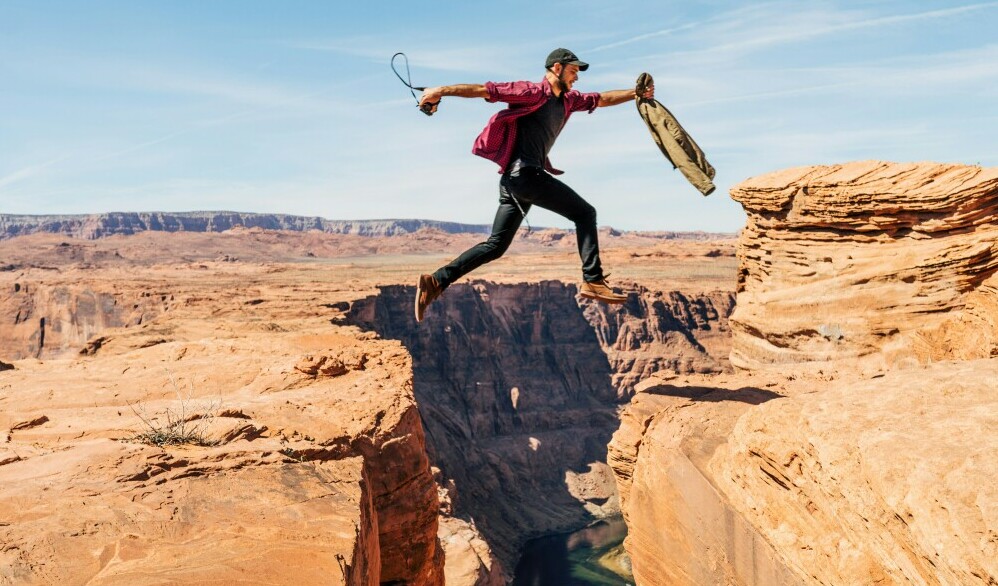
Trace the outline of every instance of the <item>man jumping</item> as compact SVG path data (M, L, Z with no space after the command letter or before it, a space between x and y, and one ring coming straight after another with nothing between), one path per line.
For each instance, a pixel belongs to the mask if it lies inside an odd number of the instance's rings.
M521 81L501 83L487 82L483 85L469 84L425 88L419 106L432 114L443 96L482 98L489 102L506 102L509 106L492 117L476 141L472 152L499 164L501 174L499 204L490 237L468 250L434 273L420 275L417 287L415 307L416 320L421 322L426 308L453 282L482 265L499 258L505 253L528 210L534 205L555 212L575 223L578 249L582 262L583 283L580 288L581 296L615 304L623 303L628 297L614 292L606 283L599 256L596 210L572 189L554 177L563 173L551 166L547 155L572 112L585 111L592 113L597 107L617 105L636 99L635 89L617 90L598 93L581 93L572 89L580 71L586 71L589 66L568 49L560 48L551 52L545 61L546 77L540 82ZM651 85L642 97L654 98L654 89Z

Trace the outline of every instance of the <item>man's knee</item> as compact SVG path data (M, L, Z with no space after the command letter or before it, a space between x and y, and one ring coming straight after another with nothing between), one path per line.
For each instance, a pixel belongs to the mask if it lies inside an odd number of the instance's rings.
M482 243L487 259L491 261L500 258L507 250L511 242L510 240L494 236L492 236L486 241Z
M585 202L585 205L579 209L574 220L578 224L595 224L597 217L597 210L591 205Z

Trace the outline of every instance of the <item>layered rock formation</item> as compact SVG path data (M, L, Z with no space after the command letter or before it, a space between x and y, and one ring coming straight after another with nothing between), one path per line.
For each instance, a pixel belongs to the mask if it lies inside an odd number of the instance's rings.
M431 461L438 467L457 515L471 518L508 572L522 543L531 537L574 529L619 511L612 474L606 464L606 446L617 424L617 406L631 396L634 381L653 372L719 372L725 368L726 320L733 302L730 292L688 296L678 293L634 292L626 305L615 308L578 299L575 286L556 282L509 285L475 282L455 285L429 308L425 321L417 325L412 316L413 288L397 286L382 287L379 294L353 303L345 322L378 332L381 337L401 340L413 357L414 389L427 435Z
M629 530L624 546L630 555L635 582L643 586L668 585L738 584L766 586L794 585L803 583L787 568L777 552L748 520L741 516L717 486L707 467L717 447L723 444L734 423L752 407L781 397L772 382L751 381L730 377L650 378L637 387L639 392L624 411L609 448L609 461L616 475L624 518Z
M843 380L831 388L821 379L740 374L709 378L646 381L624 415L610 447L610 461L617 475L628 532L626 543L638 584L739 584L767 586L810 584L995 584L998 580L998 492L993 481L998 471L998 401L993 388L998 376L998 360L989 359L897 371L880 378Z
M940 348L961 342L951 337L943 344L933 343L937 332L947 321L961 320L969 302L980 308L995 304L995 287L984 283L998 268L998 169L961 165L925 163L901 164L872 161L839 165L796 168L752 178L732 188L732 197L743 205L749 218L740 238L738 306L732 318L733 341L732 364L750 368L862 358L869 370L883 369L907 360L923 361L931 355L949 352L987 357L996 351L994 341L982 348L977 340L968 340L965 350ZM992 321L971 317L972 329L987 329L979 334L991 340L997 339Z
M766 403L738 420L727 443L717 451L710 465L712 474L734 507L778 550L787 567L808 583L843 584L998 584L998 416L998 359L939 364L930 367L891 373L881 378L837 385L822 392Z
M998 584L998 494L993 480L998 472L998 361L995 350L998 304L995 300L998 170L955 165L866 163L793 169L751 179L732 190L750 216L739 243L740 275L737 307L729 321L734 335L731 364L749 370L707 378L653 376L640 384L610 447L610 461L617 476L635 578L641 585L670 584Z
M30 278L16 280L5 295L0 298L0 357L13 360L30 357L45 359L77 353L89 342L92 350L103 342L101 335L106 329L140 325L168 310L175 301L173 294L160 283L150 283L148 288L136 287L134 280L125 287L115 283L99 282L86 284L68 283L48 284L46 279Z
M55 360L17 359L0 377L0 584L137 584L220 581L227 583L443 584L443 559L437 536L438 496L412 391L411 359L397 342L371 340L369 335L347 327L330 332L329 320L350 303L336 288L314 284L279 270L272 280L216 271L208 281L184 267L164 271L177 307L146 323L103 331L103 341L72 357ZM136 433L167 428L169 419L202 429L210 445L150 446L136 439ZM79 274L64 275L82 289L96 290L113 272L81 281ZM46 279L53 288L71 285L50 274ZM37 282L38 270L18 277Z

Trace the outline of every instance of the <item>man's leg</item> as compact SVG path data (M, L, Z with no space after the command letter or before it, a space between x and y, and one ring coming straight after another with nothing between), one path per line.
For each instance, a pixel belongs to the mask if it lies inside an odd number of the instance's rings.
M582 261L583 283L578 291L584 297L596 299L606 303L617 304L626 302L628 296L614 292L606 283L600 261L595 209L572 189L557 179L540 169L532 167L520 170L520 175L510 181L511 192L520 201L535 205L562 215L575 223L578 249Z
M448 264L434 272L433 276L440 285L444 289L461 277L483 265L501 257L509 247L522 221L523 217L520 210L512 199L506 187L500 183L500 204L495 217L490 237L485 241L478 244L463 253ZM525 214L530 206L522 202Z
M511 191L521 203L533 204L556 213L575 223L578 249L582 264L583 280L587 282L602 281L603 275L599 253L598 234L595 208L587 202L571 188L539 168L529 167L521 170L520 175L510 180Z
M433 301L451 284L461 277L486 263L501 257L509 247L523 219L523 215L530 208L529 204L521 203L524 207L523 213L510 196L504 177L500 184L500 204L495 217L491 235L487 240L476 245L463 253L447 265L439 269L431 275L421 275L417 285L415 304L415 314L417 322L421 321L426 308Z

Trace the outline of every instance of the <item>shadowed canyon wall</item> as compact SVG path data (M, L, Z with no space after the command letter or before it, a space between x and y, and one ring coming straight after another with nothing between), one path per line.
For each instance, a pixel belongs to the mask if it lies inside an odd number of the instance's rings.
M726 368L727 317L734 304L730 292L686 297L679 293L634 292L626 304L614 308L577 299L575 286L551 281L531 284L503 285L482 282L454 285L428 309L425 321L417 325L412 316L413 287L384 286L378 295L354 302L344 322L379 332L382 337L401 340L413 358L414 391L426 431L428 449L457 515L470 517L509 571L524 540L543 534L568 530L619 512L614 480L607 464L607 443L618 426L618 407L631 396L635 379L656 371L719 372Z

